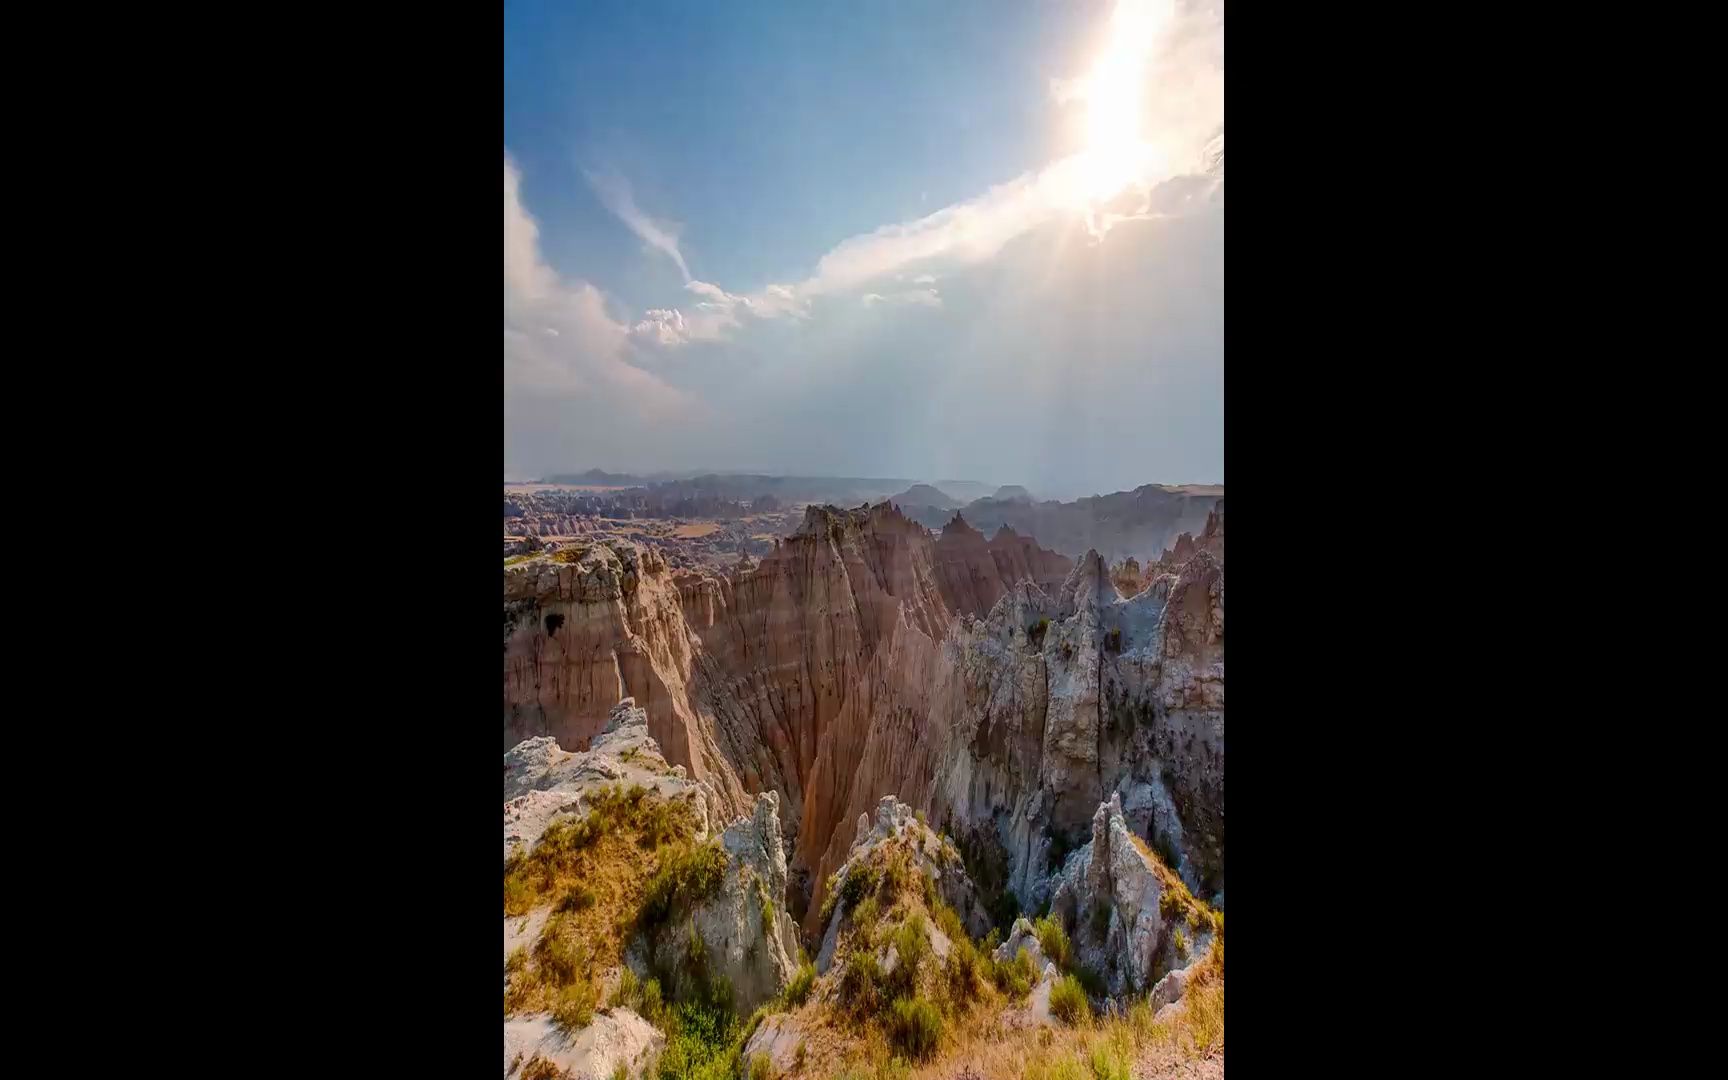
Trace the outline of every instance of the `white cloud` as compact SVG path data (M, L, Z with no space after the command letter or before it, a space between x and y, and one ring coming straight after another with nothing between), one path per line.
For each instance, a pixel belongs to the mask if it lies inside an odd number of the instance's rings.
M538 250L538 226L521 202L519 173L507 153L504 162L504 374L507 466L531 474L554 471L584 460L579 449L599 440L636 438L644 425L687 422L703 413L702 405L691 396L628 360L631 329L608 313L605 298L591 283L562 280Z
M644 243L668 256L677 266L687 283L692 279L679 248L677 238L678 226L651 218L636 205L629 183L616 173L584 170L584 174L603 205L637 235Z
M935 289L917 289L885 294L871 292L863 295L862 302L867 308L879 305L902 306L910 305L938 308L942 307L942 300Z

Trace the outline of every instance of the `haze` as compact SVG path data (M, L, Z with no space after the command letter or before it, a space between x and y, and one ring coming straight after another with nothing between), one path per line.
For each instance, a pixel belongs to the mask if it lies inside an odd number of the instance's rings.
M513 3L505 12L504 287L506 478L581 471L736 470L802 475L973 479L1069 493L1118 491L1146 483L1223 483L1223 147L1222 4L953 4L631 5L624 11Z

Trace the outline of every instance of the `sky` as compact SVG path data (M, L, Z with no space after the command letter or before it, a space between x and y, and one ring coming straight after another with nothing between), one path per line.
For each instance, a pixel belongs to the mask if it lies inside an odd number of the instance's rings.
M530 479L555 472L707 469L1021 483L1040 495L1068 497L1156 483L1223 482L1223 4L1182 0L876 0L870 3L507 3L504 12L504 354L506 479Z

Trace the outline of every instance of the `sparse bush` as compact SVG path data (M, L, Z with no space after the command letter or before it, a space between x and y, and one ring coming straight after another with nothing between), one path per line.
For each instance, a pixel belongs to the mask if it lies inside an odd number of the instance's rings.
M773 1073L773 1067L771 1059L767 1054L759 1052L751 1057L749 1069L749 1080L771 1080Z
M891 906L895 900L912 889L914 876L923 877L913 865L911 857L904 848L897 845L884 857L878 894Z
M802 1005L808 997L813 984L816 973L814 964L806 961L800 965L792 980L787 985L785 991L786 1000L792 1008Z
M774 907L771 899L763 882L758 878L756 885L763 929L765 934L772 934L775 923Z
M1075 1025L1090 1016L1090 1006L1085 992L1075 976L1067 975L1053 986L1050 993L1050 1009L1052 1014L1070 1025Z
M922 914L914 914L895 931L892 940L896 955L896 963L893 971L889 974L886 989L890 997L910 997L916 994L919 973L930 952L927 921Z
M526 946L518 946L505 957L504 969L506 973L514 973L523 969L526 965L528 958Z
M1107 996L1107 987L1103 978L1094 970L1086 966L1077 964L1072 973L1088 996L1100 998Z
M684 910L710 896L718 889L723 879L726 866L725 853L718 841L713 839L703 844L693 845L665 856L655 874L649 881L640 910L639 925L646 930L652 930L665 924L675 911Z
M567 891L560 901L557 910L566 912L584 910L595 905L596 901L596 895L592 888L582 884L576 884Z
M629 1008L639 1012L638 1006L641 1002L641 989L640 984L633 970L625 966L620 973L619 982L608 1001L608 1006Z
M795 1052L795 1068L801 1072L806 1064L807 1050L806 1040L800 1039Z
M937 927L952 941L957 941L967 936L960 918L953 908L945 903L938 902L933 908Z
M978 953L970 939L962 934L952 938L946 969L948 991L951 1001L957 1006L963 1005L976 997L976 982L979 964Z
M1103 1039L1091 1048L1090 1059L1093 1080L1132 1080L1129 1052L1117 1040Z
M1182 930L1179 927L1174 933L1173 938L1173 942L1179 958L1185 958L1189 949L1189 943Z
M880 905L876 896L872 895L863 900L852 913L853 939L852 948L874 948Z
M992 961L992 978L999 990L1013 1000L1024 998L1038 977L1026 948L1020 948L1012 961L1004 962Z
M628 1067L623 1061L616 1064L611 1076L611 1080L631 1080L631 1075Z
M567 1032L585 1027L591 1022L597 1002L597 996L591 983L585 976L562 988L555 999L551 1011L553 1021Z
M1071 963L1071 943L1068 935L1059 921L1050 917L1043 917L1033 924L1040 947L1047 959L1055 963L1060 970L1067 971Z
M642 984L641 1007L635 1011L651 1022L660 1025L664 1014L664 1005L660 981L655 978L649 978Z
M894 1045L915 1060L925 1060L933 1054L940 1040L942 1028L942 1020L939 1012L930 1002L921 997L900 997L893 1002L889 1035Z
M838 990L840 1002L857 1014L866 1015L875 1013L879 1005L879 989L882 979L880 965L872 950L854 948L849 952Z
M572 920L562 913L555 913L548 920L534 948L534 956L537 972L542 980L554 987L561 987L588 975L590 958L586 944L581 938Z
M848 873L840 889L840 896L843 914L850 914L865 897L875 892L881 877L881 871L874 863L867 861L862 864L854 866Z

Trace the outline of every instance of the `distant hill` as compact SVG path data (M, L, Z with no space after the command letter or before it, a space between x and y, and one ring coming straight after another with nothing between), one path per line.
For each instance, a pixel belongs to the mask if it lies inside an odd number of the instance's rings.
M935 480L932 485L945 494L959 501L963 504L990 496L994 489L993 485L970 480Z
M998 489L998 495L973 501L961 508L966 523L988 536L1004 525L1044 547L1075 558L1094 548L1111 564L1131 555L1143 564L1158 559L1182 531L1200 536L1210 513L1223 496L1223 485L1145 485L1135 489L1063 502L1030 500L1024 488L1012 485ZM928 528L941 530L953 515L949 510L897 500L904 514Z
M963 503L935 487L927 484L917 484L904 491L889 497L888 501L902 507L933 507L946 510L959 508Z

